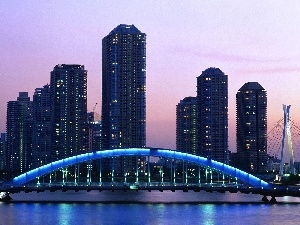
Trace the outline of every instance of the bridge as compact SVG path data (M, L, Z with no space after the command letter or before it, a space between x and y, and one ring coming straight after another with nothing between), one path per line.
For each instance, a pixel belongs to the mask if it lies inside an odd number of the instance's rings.
M203 157L168 149L150 148L132 148L128 149L119 149L96 151L71 157L53 162L27 172L16 177L10 182L1 183L0 192L8 194L12 193L37 191L42 192L46 190L55 191L59 190L64 191L72 190L76 191L83 190L89 191L94 190L109 190L113 191L118 190L143 190L176 191L180 190L185 192L190 190L197 192L203 190L209 192L217 191L223 193L227 191L233 193L237 192L259 194L264 196L263 200L266 200L266 196L271 196L275 201L275 197L288 196L295 196L300 197L300 192L298 187L291 187L271 184L255 176L223 163ZM126 171L122 175L116 173L114 166L110 167L110 171L106 171L106 175L103 174L104 170L103 161L107 159L114 160L121 157L136 157L135 171L131 175ZM85 163L84 169L87 175L83 176L80 172L79 165ZM150 167L151 159L160 159L154 163L156 170ZM139 158L146 158L146 162L142 167ZM72 167L74 174L70 173L69 167ZM97 171L97 176L93 171L94 167ZM97 166L94 165L97 159Z

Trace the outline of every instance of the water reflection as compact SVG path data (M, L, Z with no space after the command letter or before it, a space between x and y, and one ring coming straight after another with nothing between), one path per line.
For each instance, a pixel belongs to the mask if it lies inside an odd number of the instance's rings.
M58 218L59 218L58 220L60 225L69 225L70 223L71 218L70 218L72 214L72 209L70 204L59 204L58 211L59 209L58 214Z
M142 224L146 225L159 224L170 224L174 225L195 224L203 224L207 225L222 224L290 224L296 224L298 220L298 204L280 204L276 205L266 204L180 204L132 204L86 203L82 204L64 203L4 203L0 203L0 224L10 225L17 224L31 224L35 225L39 224L48 225L57 224L61 225L70 224L74 225L91 224L127 225Z
M208 205L202 205L202 208L201 206L204 215L204 219L203 224L206 225L214 225L215 223L215 219L214 221L215 215L215 209L214 205L210 204L206 204Z

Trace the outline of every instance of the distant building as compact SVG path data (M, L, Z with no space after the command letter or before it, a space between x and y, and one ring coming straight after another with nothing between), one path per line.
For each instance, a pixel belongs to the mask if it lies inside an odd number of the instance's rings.
M1 133L0 136L0 170L4 170L6 166L6 133Z
M300 173L300 162L295 162L294 165L297 175L298 174Z
M280 173L280 162L281 160L274 156L272 156L268 155L267 166L267 171L270 172L278 174ZM298 170L295 171L298 173L300 172L299 170ZM295 165L296 166L296 163L295 161ZM297 168L295 167L295 169Z
M14 176L27 171L31 169L32 159L32 128L33 124L32 107L32 102L28 96L28 92L20 92L17 101L9 101L7 104L7 121L6 125L7 141L7 150L6 154L7 160L7 171L9 172L9 176Z
M103 132L102 139L102 149L123 148L140 148L146 146L146 34L137 29L134 25L129 25L121 24L111 31L102 41L102 128ZM136 166L136 161L135 157L128 158L124 161L111 162L111 166L114 166L114 170L119 171L128 170L132 171ZM140 158L138 161L140 166L144 163Z
M197 98L195 97L187 97L182 100L180 100L180 101L176 107L176 149L179 151L197 155L199 155L198 149L197 146L197 122L196 124L197 118Z
M88 137L87 114L87 71L85 70L83 65L67 64L62 64L55 66L51 74L50 86L51 96L50 102L51 106L51 160L53 161L84 153L88 151Z
M101 141L102 129L102 125L99 114L98 114L94 112L89 112L88 115L88 121L89 139L89 150L91 151L95 151L95 150L99 151L101 148Z
M236 95L236 127L237 147L237 151L239 159L239 168L248 172L257 173L265 172L267 169L267 103L267 93L263 87L257 82L248 82L243 85L239 90Z
M197 79L197 100L198 108L197 112L198 116L197 121L198 131L197 138L199 151L201 156L210 158L223 163L228 163L229 159L228 146L228 76L223 73L219 68L207 68Z
M33 168L36 168L51 162L51 156L50 158L51 150L51 123L50 100L50 85L43 85L43 88L36 88L33 97L33 135L32 133L33 141Z

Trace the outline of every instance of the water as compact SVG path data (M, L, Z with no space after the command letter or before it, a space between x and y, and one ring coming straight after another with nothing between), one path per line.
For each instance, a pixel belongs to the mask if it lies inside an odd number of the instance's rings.
M77 193L73 192L37 193L23 193L11 195L14 201L10 203L0 202L0 225L23 224L42 225L55 224L60 225L75 224L110 224L108 225L127 224L173 224L203 224L207 225L218 224L284 224L297 224L298 220L298 207L300 202L298 198L277 198L280 204L262 204L260 195L209 193L202 192L198 193L190 192L186 193L165 191L162 193L158 191L153 191L150 193L143 191L136 192L132 191L125 192L119 191L112 192L108 191L99 192L93 191L87 193L82 191Z

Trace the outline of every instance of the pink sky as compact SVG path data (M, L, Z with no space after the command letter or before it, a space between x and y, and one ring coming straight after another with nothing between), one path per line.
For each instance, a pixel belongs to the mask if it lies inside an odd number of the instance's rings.
M101 39L120 23L133 24L147 34L147 146L170 148L175 149L176 106L183 97L196 95L196 77L208 67L218 67L229 76L229 149L235 152L235 94L244 83L257 80L268 92L268 125L269 131L282 116L282 103L291 104L291 118L300 122L300 0L278 1L245 0L237 1L201 1L197 0L183 1L142 1L138 0L126 1L89 1L53 0L47 1L25 0L0 0L0 58L1 62L0 73L1 80L0 85L0 132L5 132L6 112L6 103L17 98L19 91L28 91L32 97L34 89L50 82L50 72L55 65L65 63L84 64L88 72L88 111L98 102L96 112L101 112Z

